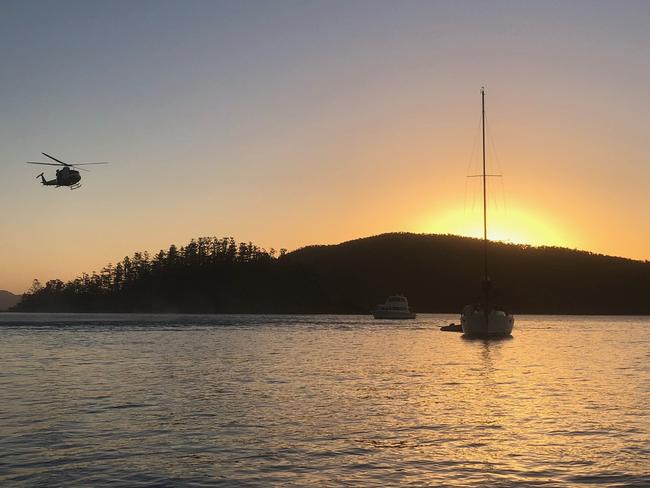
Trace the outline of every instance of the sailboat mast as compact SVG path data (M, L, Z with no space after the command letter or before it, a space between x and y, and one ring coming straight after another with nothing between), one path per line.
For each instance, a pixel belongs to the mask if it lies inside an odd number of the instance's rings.
M481 90L482 118L482 165L483 195L483 214L484 234L483 238L484 242L484 279L487 284L488 279L487 242L487 208L486 175L486 162L485 139L485 91L483 86Z

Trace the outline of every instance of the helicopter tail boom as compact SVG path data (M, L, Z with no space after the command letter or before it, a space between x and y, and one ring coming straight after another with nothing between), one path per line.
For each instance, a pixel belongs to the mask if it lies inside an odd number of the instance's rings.
M42 173L38 175L37 174L36 178L41 178L41 182L43 185L50 186L59 186L57 185L57 181L56 179L52 180L49 181L44 178L44 173Z

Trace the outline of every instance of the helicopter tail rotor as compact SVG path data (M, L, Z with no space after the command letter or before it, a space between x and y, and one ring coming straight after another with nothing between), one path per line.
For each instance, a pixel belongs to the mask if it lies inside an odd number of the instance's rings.
M46 184L46 181L44 177L44 173L41 173L35 177L38 178L40 177L41 179L42 184Z

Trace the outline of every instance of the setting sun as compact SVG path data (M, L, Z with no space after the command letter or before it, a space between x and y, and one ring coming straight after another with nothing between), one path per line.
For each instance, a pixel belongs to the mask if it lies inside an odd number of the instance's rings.
M575 241L569 232L548 216L539 211L519 206L512 208L502 208L489 211L488 216L488 239L502 242L520 244L573 247ZM482 210L478 207L471 209L458 208L447 211L441 211L423 219L417 227L417 232L444 234L453 234L463 236L479 238L483 238L482 217Z

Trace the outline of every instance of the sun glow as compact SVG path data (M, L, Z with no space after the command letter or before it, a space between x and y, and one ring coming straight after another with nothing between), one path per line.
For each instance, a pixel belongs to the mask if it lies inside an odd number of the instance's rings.
M502 242L518 244L527 244L537 246L544 245L570 247L574 240L570 238L568 232L551 219L538 212L520 207L512 209L506 209L492 210L488 215L487 231L488 239ZM451 234L479 238L483 237L483 217L481 209L461 209L435 212L431 217L423 218L418 227L419 232L445 234Z

